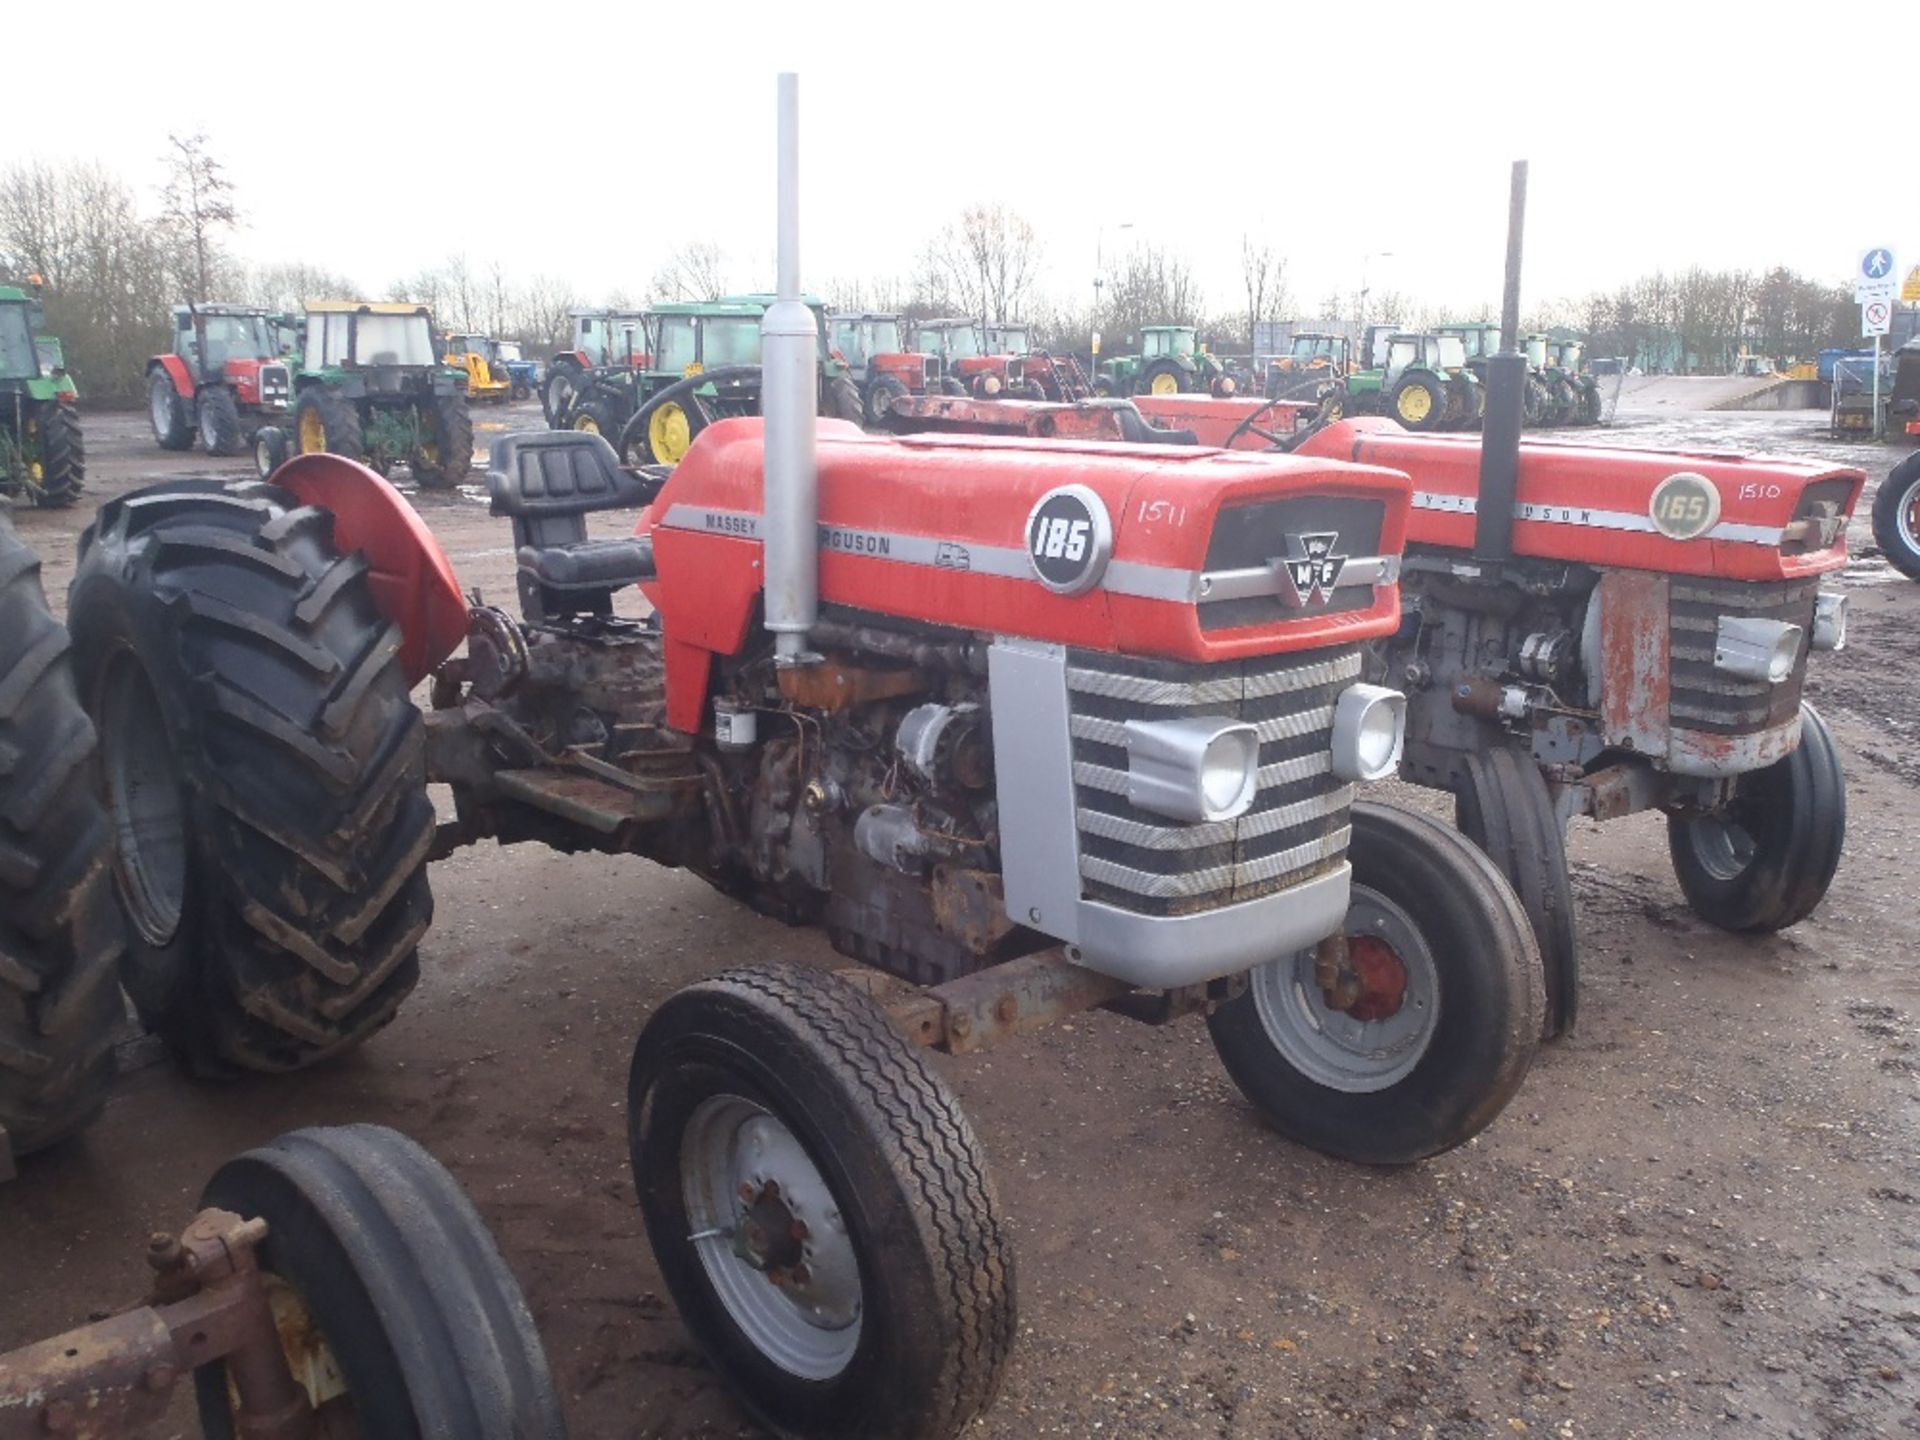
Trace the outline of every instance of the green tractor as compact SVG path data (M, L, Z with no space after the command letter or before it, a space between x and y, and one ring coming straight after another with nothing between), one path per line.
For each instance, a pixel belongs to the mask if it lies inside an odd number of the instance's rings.
M1465 346L1457 334L1396 332L1378 334L1370 348L1373 365L1346 377L1322 403L1334 414L1386 414L1411 431L1427 431L1471 426L1484 412L1484 393L1467 361Z
M1598 425L1603 421L1605 408L1598 382L1593 375L1584 371L1584 342L1573 338L1555 339L1550 337L1546 340L1543 379L1547 391L1549 412L1556 417L1551 424Z
M65 507L74 503L84 487L84 447L77 407L77 389L66 371L57 339L35 336L45 321L39 300L18 287L0 286L0 495L24 498L37 507Z
M418 484L427 488L451 487L469 475L473 456L473 431L463 373L436 358L432 317L425 305L318 300L307 304L303 357L295 375L292 434L271 426L256 435L256 458L262 475L270 472L289 453L334 453L359 461L383 475L404 461Z
M1137 355L1116 355L1102 362L1094 381L1095 394L1106 396L1127 396L1138 394L1210 393L1217 396L1232 395L1238 388L1238 380L1198 343L1196 327L1183 325L1154 325L1140 327L1141 352Z
M1266 399L1316 400L1333 384L1343 378L1351 369L1349 341L1347 335L1329 332L1297 331L1290 337L1288 353L1273 358L1268 364L1264 389Z

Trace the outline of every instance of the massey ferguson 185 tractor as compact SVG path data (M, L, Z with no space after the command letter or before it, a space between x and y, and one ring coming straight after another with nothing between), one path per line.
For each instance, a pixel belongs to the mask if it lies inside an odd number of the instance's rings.
M244 453L263 424L284 424L293 400L292 367L280 350L281 332L264 308L221 304L175 306L172 351L148 360L147 371L150 417L156 441L164 450L189 450L197 438L209 455L228 456Z
M818 1437L956 1437L994 1397L1016 1330L1011 1248L983 1153L954 1097L917 1046L960 1052L1093 1005L1152 1022L1202 1012L1228 1072L1267 1121L1297 1140L1358 1161L1405 1163L1461 1143L1492 1121L1521 1082L1540 1032L1543 975L1524 911L1487 857L1444 825L1355 798L1355 784L1395 769L1403 699L1360 680L1363 645L1396 629L1404 476L1337 460L978 438L876 436L816 415L818 324L798 296L795 83L782 77L780 297L763 318L765 416L716 420L666 477L619 468L603 436L555 430L497 440L488 485L518 553L519 616L470 600L420 518L377 474L332 455L299 456L262 484L175 483L115 498L85 536L69 604L82 689L99 722L139 1008L187 1061L208 1072L294 1069L355 1045L390 1020L412 986L431 913L427 861L479 840L645 855L692 871L769 917L815 926L875 972L865 987L805 965L743 964L680 992L656 1008L634 1050L628 1120L636 1191L661 1270L689 1329L753 1409L780 1431ZM588 539L592 511L642 506L630 538ZM428 782L450 786L453 818L438 824ZM409 690L430 678L432 709L416 710Z

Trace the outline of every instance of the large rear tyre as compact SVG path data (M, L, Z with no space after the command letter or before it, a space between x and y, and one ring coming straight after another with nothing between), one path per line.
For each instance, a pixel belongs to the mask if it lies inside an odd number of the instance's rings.
M1872 512L1872 526L1875 539L1888 563L1909 578L1920 579L1920 451L1897 464L1879 486Z
M38 561L0 514L0 1177L10 1172L12 1157L39 1150L83 1128L99 1111L113 1074L111 1046L122 1013L117 968L124 939L109 880L110 832L93 788L94 731L76 696L66 633L49 613L39 579Z
M382 1126L356 1125L294 1131L226 1163L207 1185L200 1204L267 1221L268 1235L256 1251L292 1374L306 1393L320 1434L349 1434L371 1440L428 1440L442 1436L476 1440L562 1440L566 1432L555 1387L523 1294L476 1211L450 1174L410 1139ZM202 1431L211 1440L233 1440L236 1428L225 1363L216 1361L195 1372Z
M1393 389L1389 401L1389 412L1397 422L1410 431L1423 432L1439 429L1447 417L1447 399L1443 383L1434 375L1416 373L1402 378Z
M859 388L848 375L838 374L824 381L821 387L820 410L823 417L845 420L857 425L863 421L865 410Z
M38 405L38 419L41 431L41 476L28 487L33 504L39 508L64 508L75 504L84 489L85 460L84 443L79 416L71 405L52 400Z
M417 946L433 914L424 865L436 822L425 788L423 727L398 660L401 635L376 609L363 556L338 553L331 515L253 481L231 490L206 482L151 488L109 502L85 534L69 605L81 695L101 732L103 786L119 840L115 884L130 921L125 981L143 1017L192 1070L211 1075L299 1069L357 1045L391 1020L418 977Z
M910 394L907 385L895 375L883 374L876 376L869 385L865 400L866 424L874 428L884 427L891 414L894 401Z
M178 392L171 378L163 369L155 368L149 374L149 404L150 418L156 441L161 448L172 451L190 450L194 437L194 427L191 403Z
M1836 872L1844 844L1846 814L1844 776L1831 735L1814 707L1801 703L1801 741L1794 751L1770 766L1738 777L1733 798L1721 811L1702 816L1669 816L1669 847L1679 884L1695 914L1717 927L1735 932L1772 932L1805 919L1823 899Z
M945 1083L869 997L831 976L796 967L737 968L677 993L654 1014L636 1044L629 1089L629 1129L639 1202L660 1268L687 1326L748 1407L781 1433L836 1440L948 1440L988 1407L999 1386L1016 1331L1012 1254L979 1144Z
M232 391L223 384L202 388L198 398L198 432L203 447L209 455L222 457L240 454L245 446L245 437L238 406Z
M440 395L417 409L423 435L409 459L409 466L416 481L424 488L451 488L467 477L471 470L474 450L474 431L467 400L463 395Z
M1511 750L1503 748L1468 757L1466 778L1456 795L1456 825L1490 858L1513 889L1529 919L1542 958L1546 1001L1540 1038L1549 1040L1573 1028L1577 1016L1579 959L1573 901L1563 834L1547 785L1535 764Z
M1353 807L1353 896L1346 923L1346 951L1331 993L1322 984L1313 949L1255 970L1247 990L1208 1017L1213 1042L1235 1084L1279 1133L1337 1158L1379 1165L1407 1164L1463 1144L1493 1120L1520 1086L1536 1048L1544 999L1539 952L1519 901L1486 856L1461 836L1426 817L1364 802Z
M1184 393L1189 387L1188 376L1177 363L1169 359L1155 362L1142 371L1136 388L1138 393L1160 395Z
M296 454L331 453L358 461L365 461L366 449L360 413L351 402L324 386L315 384L301 392L295 405L293 447Z

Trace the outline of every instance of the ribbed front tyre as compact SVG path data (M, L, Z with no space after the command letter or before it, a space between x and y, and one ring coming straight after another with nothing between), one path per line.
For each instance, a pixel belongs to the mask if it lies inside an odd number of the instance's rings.
M630 1079L629 1126L636 1186L654 1253L686 1325L747 1406L779 1433L828 1440L949 1440L969 1427L997 1393L1016 1330L1012 1255L980 1147L946 1084L868 996L832 976L795 967L755 966L729 971L677 993L656 1012L637 1042Z
M101 733L103 787L119 842L114 878L130 923L126 983L143 1017L191 1068L205 1074L295 1070L357 1045L391 1019L418 976L417 946L433 914L424 865L436 822L425 789L423 728L398 660L400 633L375 608L362 556L343 556L333 544L331 515L254 481L231 489L200 481L139 491L108 503L85 535L69 605L81 694Z

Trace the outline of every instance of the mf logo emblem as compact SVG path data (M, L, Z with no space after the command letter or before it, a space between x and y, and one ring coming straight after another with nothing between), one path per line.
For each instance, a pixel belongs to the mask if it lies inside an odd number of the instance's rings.
M1339 537L1337 531L1287 536L1287 553L1283 561L1300 606L1330 600L1349 557L1335 552Z

